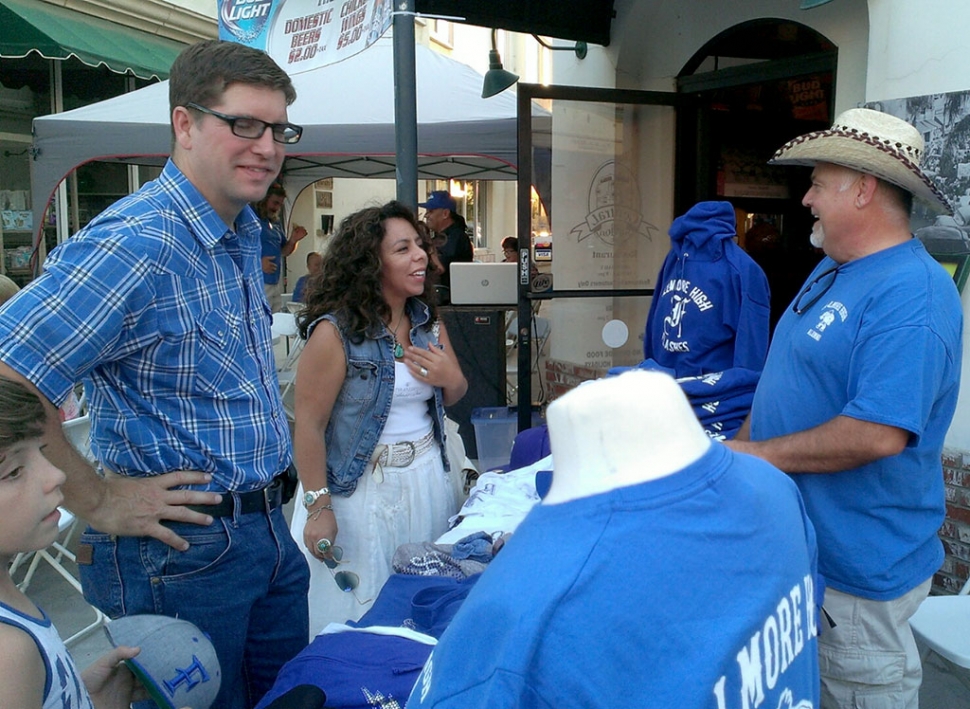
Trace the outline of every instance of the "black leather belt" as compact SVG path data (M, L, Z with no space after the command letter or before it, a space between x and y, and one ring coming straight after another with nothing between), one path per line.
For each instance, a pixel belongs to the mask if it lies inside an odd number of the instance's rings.
M201 513L210 515L215 518L232 516L237 509L240 514L246 514L265 511L277 508L282 504L282 490L283 486L281 477L277 476L269 485L262 489L243 493L223 492L221 502L213 505L187 505L188 508Z

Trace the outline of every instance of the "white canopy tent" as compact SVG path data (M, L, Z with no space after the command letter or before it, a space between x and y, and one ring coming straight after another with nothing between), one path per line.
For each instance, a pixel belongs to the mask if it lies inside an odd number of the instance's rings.
M362 53L336 64L292 76L298 97L289 111L289 120L305 127L301 142L288 148L284 177L293 194L323 176L395 178L395 140L392 42L383 38ZM419 179L516 180L516 96L509 91L485 100L480 97L483 77L473 69L422 46L416 46L416 63ZM74 168L92 160L161 165L169 154L171 139L168 102L168 81L68 112L35 118L31 178L34 225L41 225L43 214L59 182ZM533 113L545 113L534 106Z

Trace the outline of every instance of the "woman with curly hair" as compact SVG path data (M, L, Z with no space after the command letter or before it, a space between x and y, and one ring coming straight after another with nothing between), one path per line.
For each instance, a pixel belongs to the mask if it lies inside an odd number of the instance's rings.
M301 488L291 527L295 539L302 544L311 567L309 602L311 639L329 623L358 619L367 609L390 574L392 554L400 544L433 540L447 530L447 520L457 509L455 491L448 477L444 442L443 407L458 402L468 388L443 324L438 320L433 280L428 272L430 243L421 236L414 212L394 200L382 206L363 209L345 218L331 242L321 270L308 285L306 309L299 316L300 333L307 341L297 369L294 443Z

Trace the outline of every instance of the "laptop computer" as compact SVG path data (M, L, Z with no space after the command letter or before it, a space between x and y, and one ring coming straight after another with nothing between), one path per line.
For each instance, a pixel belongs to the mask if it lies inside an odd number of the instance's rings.
M499 305L503 306L516 305L518 301L518 263L480 263L452 262L450 266L450 297L452 305Z

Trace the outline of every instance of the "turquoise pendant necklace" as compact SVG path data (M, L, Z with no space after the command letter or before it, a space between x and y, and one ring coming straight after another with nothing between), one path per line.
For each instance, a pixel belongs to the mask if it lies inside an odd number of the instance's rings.
M404 314L403 311L401 317L399 320L397 326L393 328L392 335L394 341L393 354L396 359L402 359L404 355L404 348L397 338L397 331L403 321Z

